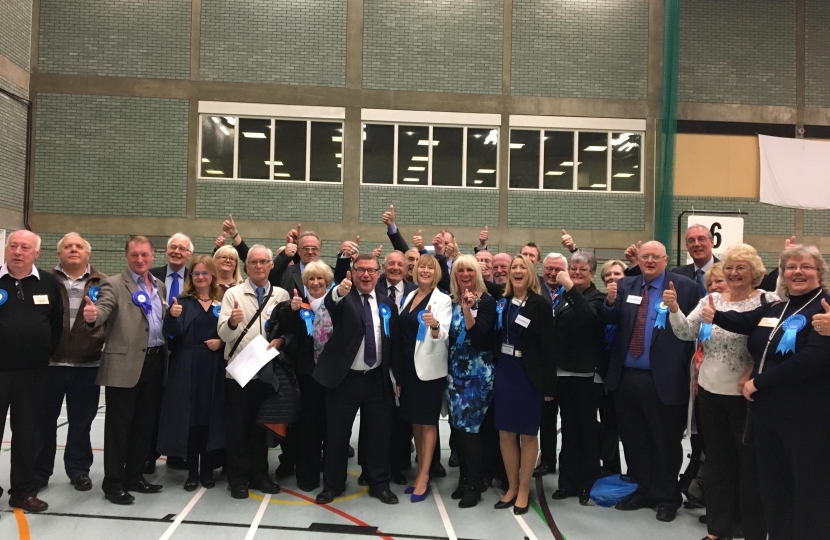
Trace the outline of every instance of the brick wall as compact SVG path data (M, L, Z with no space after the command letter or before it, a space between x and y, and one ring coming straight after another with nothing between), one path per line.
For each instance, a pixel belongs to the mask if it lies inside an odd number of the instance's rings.
M343 185L322 185L318 183L293 182L280 182L268 183L252 181L218 180L199 180L197 184L196 205L196 217L217 218L231 214L237 219L341 222L343 205Z
M109 275L118 274L126 268L126 262L124 254L124 247L130 235L82 234L83 238L90 242L92 248L90 262L96 269ZM69 231L57 233L41 233L42 242L41 253L35 264L42 269L50 270L58 264L57 251L57 242ZM163 251L156 250L154 265L159 265L165 260Z
M795 0L763 0L732 2L717 0L681 1L679 101L717 103L734 103L754 105L795 105L796 39Z
M683 211L695 209L699 214L704 214L708 211L743 211L748 213L744 218L744 234L761 235L793 235L795 227L795 210L761 203L758 199L742 198L724 198L676 196L674 200L674 206L673 223L676 223L678 215Z
M577 229L645 230L645 196L641 194L616 194L552 192L548 191L529 191L510 191L508 201L508 226L516 228L532 228L559 229L566 227Z
M38 105L35 162L34 208L35 212L122 216L128 215L186 217L187 150L188 140L188 104L187 100L39 94Z
M807 0L806 7L806 107L830 107L830 58L830 3L826 0Z
M27 116L27 111L26 107L4 95L0 95L0 149L0 201L0 207L23 211L25 177L26 128Z
M395 206L396 221L401 224L484 227L498 225L499 197L497 190L466 188L421 188L360 186L360 223L381 223L381 216L388 208L390 204ZM418 232L414 230L410 236Z
M633 99L645 99L647 88L648 0L593 0L589 2L565 0L518 0L513 2L512 59L512 94L521 95L587 98Z
M200 77L204 80L217 81L255 82L298 85L345 86L346 9L348 0L305 0L301 2L278 2L271 0L202 0Z
M502 76L503 0L364 0L364 35L363 84L365 88L465 93L500 94Z
M805 235L812 236L830 236L830 210L805 210L804 213L803 230Z
M28 71L30 66L30 54L32 7L32 0L2 0L0 4L0 55L5 56L19 66Z
M172 79L188 79L190 74L190 46L191 0L95 0L40 0L39 70L48 73L119 76Z

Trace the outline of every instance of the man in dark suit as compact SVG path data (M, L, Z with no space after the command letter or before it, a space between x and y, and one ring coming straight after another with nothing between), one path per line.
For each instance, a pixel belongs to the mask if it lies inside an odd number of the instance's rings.
M642 275L629 277L608 285L604 316L606 323L619 325L613 344L605 384L608 391L613 393L618 419L619 430L630 474L640 488L632 497L616 506L619 510L632 510L657 505L657 520L673 521L681 502L678 477L683 458L682 439L685 428L690 386L690 364L694 351L694 342L680 340L673 334L667 312L660 315L663 291L673 282L680 308L686 315L697 305L701 296L695 283L687 278L666 270L668 259L664 246L657 241L644 243L638 253Z
M361 413L361 422L368 425L365 470L370 495L387 504L395 504L399 501L389 488L391 473L389 458L389 446L394 399L393 376L393 343L398 333L398 310L388 297L381 297L376 290L380 269L377 261L370 254L358 255L353 264L354 289L351 273L327 294L325 304L333 323L333 331L319 358L312 377L326 388L327 428L327 447L324 466L324 489L316 497L316 503L328 504L345 491L348 456L347 452L352 426L359 409ZM389 333L385 332L380 310L383 305L389 309Z

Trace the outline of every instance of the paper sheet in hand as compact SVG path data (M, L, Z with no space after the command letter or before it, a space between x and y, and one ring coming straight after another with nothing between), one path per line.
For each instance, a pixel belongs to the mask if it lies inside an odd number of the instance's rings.
M267 349L269 342L260 335L257 335L236 357L226 368L227 372L243 387L257 374L262 367L279 354L276 349Z

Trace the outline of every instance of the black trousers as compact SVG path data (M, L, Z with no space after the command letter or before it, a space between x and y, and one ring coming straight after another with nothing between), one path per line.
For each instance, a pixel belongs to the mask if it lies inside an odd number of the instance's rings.
M12 436L10 482L10 495L19 498L37 495L37 481L34 470L36 439L36 429L41 407L41 399L46 378L47 367L33 369L0 371L0 433L4 432L7 413L11 408L10 416Z
M613 396L606 392L603 384L598 383L599 407L599 419L598 436L603 470L609 473L616 474L621 474L621 465L619 445L619 431L618 433L616 410L614 403Z
M391 429L390 452L390 459L392 470L401 471L410 469L412 465L411 458L411 443L413 436L412 426L400 416L400 407L395 407L393 411Z
M651 371L624 368L619 386L614 393L619 429L629 473L638 485L638 492L653 500L656 504L678 509L682 502L678 478L683 459L682 438L685 430L688 405L669 406L662 403L657 394Z
M228 411L228 421L226 451L227 458L226 463L227 479L230 487L246 486L251 482L256 482L269 478L267 435L266 428L256 424L256 420L262 401L275 391L273 387L256 379L250 380L243 389L235 380L226 379L226 404Z
M151 447L156 419L161 398L164 364L163 353L146 356L138 384L131 388L105 387L106 403L105 429L104 440L104 477L102 488L106 494L126 489L129 483L143 478L142 471Z
M545 401L543 407L540 429L540 447L541 455L540 462L548 465L551 470L556 469L557 465L558 420L559 411L558 392L557 393L557 398L551 401Z
M37 426L37 442L35 458L35 475L41 480L47 480L53 475L57 444L57 433L56 429L65 395L67 411L67 438L63 457L65 472L71 480L80 475L88 475L93 461L93 453L90 438L91 425L96 416L99 403L100 387L94 383L99 369L95 367L82 367L52 366L47 369L40 419Z
M394 403L388 383L385 379L382 367L365 374L350 371L338 387L326 390L327 432L327 442L324 464L324 484L338 492L345 490L348 460L347 452L353 424L359 409L361 416L361 427L365 429L365 442L363 455L360 459L364 475L371 486L388 484L391 479L390 452L391 426Z
M600 473L600 452L597 431L598 390L592 376L588 377L565 376L558 379L556 394L562 420L562 448L559 458L559 488L571 493L577 493L583 490L590 490Z
M772 403L765 403L764 412L775 409L774 413L760 414L758 407L753 407L750 412L754 429L755 445L761 493L770 540L809 540L828 537L830 529L830 491L827 486L830 475L830 461L827 456L830 445L830 423L826 406L823 411L806 411L801 414L784 414L780 412L789 408L786 402L777 407Z
M325 388L309 375L301 375L297 374L301 395L300 419L291 425L289 438L286 444L282 443L284 454L287 448L291 448L289 452L295 454L296 476L298 485L309 488L316 486L320 483L320 474L322 470L321 453L326 433L326 415Z
M746 445L742 441L747 415L747 400L742 396L732 396L713 394L700 387L697 399L698 409L706 451L706 511L708 532L718 537L728 537L732 535L736 501L739 505L746 540L766 540L767 533L759 485L758 474L754 448Z
M485 415L479 430L482 448L482 475L489 481L497 477L502 478L505 476L504 465L500 449L499 431L495 429L494 420L494 404L491 403Z

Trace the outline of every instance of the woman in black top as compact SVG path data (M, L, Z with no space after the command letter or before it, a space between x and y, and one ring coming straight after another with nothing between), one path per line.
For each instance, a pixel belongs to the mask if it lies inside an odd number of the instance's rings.
M702 312L702 319L732 332L748 335L747 347L754 360L754 368L748 380L738 385L750 403L749 420L754 436L761 492L770 540L802 540L826 537L830 528L830 496L827 489L830 469L827 453L830 446L830 337L821 336L809 323L813 315L825 312L821 302L830 300L824 280L826 266L821 254L814 246L792 245L781 253L779 269L783 279L782 301L747 312L716 312L712 301Z

